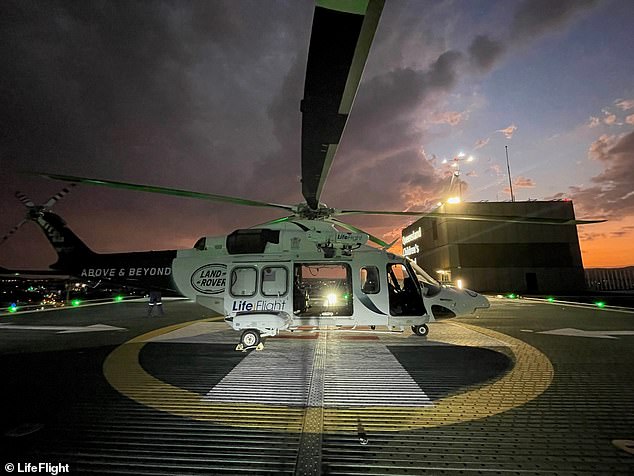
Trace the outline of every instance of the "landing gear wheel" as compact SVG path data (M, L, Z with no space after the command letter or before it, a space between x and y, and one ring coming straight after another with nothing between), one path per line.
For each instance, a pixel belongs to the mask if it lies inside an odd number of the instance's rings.
M375 325L371 325L370 328L371 330L375 330L376 328L376 326Z
M256 347L261 341L261 339L259 331L255 329L246 329L242 334L240 339L240 343L246 348Z
M429 332L429 327L425 324L418 326L411 326L413 333L419 336L427 336Z

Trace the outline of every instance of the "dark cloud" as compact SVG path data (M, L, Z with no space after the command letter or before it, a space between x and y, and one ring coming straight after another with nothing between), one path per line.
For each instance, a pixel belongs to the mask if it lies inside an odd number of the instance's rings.
M485 72L490 71L503 55L512 47L522 47L544 35L559 29L576 16L598 4L599 0L526 0L518 6L514 14L510 29L499 39L495 39L485 34L477 35L472 41L468 49L469 60L471 65L476 71Z
M1 234L22 219L23 209L11 195L18 189L32 194L40 204L64 185L16 175L15 170L44 171L178 187L193 190L274 199L298 181L272 188L272 197L253 185L267 178L266 171L277 172L272 181L288 175L288 168L272 168L283 155L285 165L298 158L288 137L299 137L299 103L303 71L291 71L288 82L283 83L292 65L306 62L298 59L308 42L312 9L309 3L166 1L144 2L1 2L0 55L3 65L0 87ZM246 226L269 218L271 213L145 194L80 187L67 200L56 207L79 234L96 249L122 250L189 246L197 236L224 232L231 227ZM26 227L0 249L1 261L21 255L12 251L15 245L29 256L26 246L38 232Z
M484 71L490 70L504 52L505 48L501 42L494 40L485 35L477 35L474 39L468 49L469 57L472 64L477 70Z
M463 57L459 51L447 51L438 56L426 69L399 68L377 76L364 83L358 94L349 124L346 130L345 145L354 144L353 147L378 154L392 153L397 149L401 150L411 144L417 143L416 147L420 146L421 133L411 118L423 104L435 100L434 95L441 95L449 91L456 83Z
M296 41L305 14L281 27L289 15L278 5L280 12L270 12L272 23L259 22L260 16L277 5L264 5L260 2L242 2L237 6L231 2L62 2L49 2L46 9L37 3L21 3L12 7L11 29L4 30L2 55L12 67L2 78L2 89L11 92L12 97L2 116L11 127L2 144L3 151L28 166L41 166L44 155L52 167L59 169L98 172L104 176L137 176L156 183L167 168L189 181L192 175L172 166L185 160L198 167L220 163L234 173L245 159L239 156L234 144L248 133L259 146L247 151L253 154L274 146L270 143L262 147L263 141L268 138L266 110L294 56L272 53L283 43L287 48ZM246 16L241 13L246 7L257 12ZM151 160L157 167L147 167Z
M632 165L634 161L634 131L622 136L602 136L593 143L589 152L591 159L601 162L605 169L591 180L593 185L584 188L576 187L570 187L570 195L574 200L578 208L588 215L607 218L621 218L628 215L634 215L634 169Z
M510 38L515 41L522 41L535 38L535 37L556 29L560 27L581 11L589 9L597 4L599 0L526 0L516 10L510 30Z
M260 199L282 203L294 204L304 200L301 196L300 142L301 115L298 102L288 98L300 98L303 92L302 88L305 70L305 63L306 53L299 52L289 73L285 79L282 88L276 96L268 109L268 114L278 146L270 153L254 162L252 173L247 190L251 197L254 191L267 194Z

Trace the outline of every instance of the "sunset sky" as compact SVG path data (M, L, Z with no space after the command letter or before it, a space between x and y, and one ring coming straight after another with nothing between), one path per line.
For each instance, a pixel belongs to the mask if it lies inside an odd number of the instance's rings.
M476 159L461 164L463 200L509 200L504 145L508 146L516 200L573 198L577 218L607 218L608 222L578 228L585 267L634 265L634 4L629 0L387 1L356 101L321 200L333 207L392 210L427 209L448 196L450 168L441 162L463 153ZM65 185L16 172L29 170L143 183L292 204L301 202L299 140L304 76L313 9L312 1L278 1L32 2L0 1L1 106L0 111L0 236L6 233L24 217L25 208L12 196L19 189L41 204ZM191 247L199 236L223 234L275 218L278 212L80 185L54 208L92 249L102 252ZM56 258L40 231L30 222L0 247L0 267L44 267ZM359 216L350 222L391 242L411 220Z

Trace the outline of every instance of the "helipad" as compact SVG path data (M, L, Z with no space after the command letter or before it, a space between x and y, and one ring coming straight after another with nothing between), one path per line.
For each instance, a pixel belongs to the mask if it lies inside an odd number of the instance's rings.
M41 330L0 329L0 370L7 402L2 409L4 462L50 461L70 464L71 471L137 474L422 474L496 473L507 474L633 474L634 462L626 444L634 438L634 403L630 373L633 364L634 314L533 302L492 299L492 308L470 319L456 319L433 324L428 338L369 329L324 329L284 334L266 341L264 351L235 352L236 334L216 317L205 315L206 310L188 302L168 302L166 318L144 319L144 303L128 303L4 319L4 324L29 324ZM109 325L112 331L53 334L41 329L62 325ZM577 328L582 334L556 331ZM590 338L608 333L612 338Z

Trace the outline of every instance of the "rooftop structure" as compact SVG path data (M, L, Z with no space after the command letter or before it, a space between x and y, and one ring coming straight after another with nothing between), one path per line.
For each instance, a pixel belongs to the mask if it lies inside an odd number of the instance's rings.
M478 291L497 292L516 292L530 294L582 292L585 288L584 274L576 226L449 219L424 217L402 230L404 254L432 273L440 282L452 282ZM443 204L435 211L442 213L574 219L573 203L569 201L530 201L526 202L482 202Z

